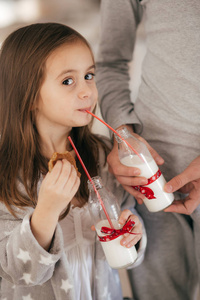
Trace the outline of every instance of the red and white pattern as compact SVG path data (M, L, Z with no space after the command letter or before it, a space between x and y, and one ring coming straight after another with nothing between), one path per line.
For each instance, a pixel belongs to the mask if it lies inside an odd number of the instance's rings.
M107 242L112 240L115 239L121 235L125 234L126 233L134 234L138 234L140 233L135 233L131 232L131 231L134 226L135 222L131 220L130 220L120 229L114 229L107 227L102 227L101 230L102 233L107 234L106 236L98 236L100 241L103 242Z
M134 189L139 191L140 192L144 195L145 195L146 198L150 200L152 199L156 199L156 196L155 198L153 190L147 187L146 186L152 183L158 179L161 175L162 174L159 168L158 171L153 176L148 179L148 183L144 186L143 185L137 186L133 186Z

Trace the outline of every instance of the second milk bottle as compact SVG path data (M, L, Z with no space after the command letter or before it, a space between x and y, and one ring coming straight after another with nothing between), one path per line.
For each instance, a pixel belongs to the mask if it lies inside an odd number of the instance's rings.
M111 227L104 211L100 202L97 194L94 189L96 189L102 201L107 214L108 214L114 228L114 229L119 230L123 226L117 222L120 216L120 208L118 202L116 198L102 183L101 177L97 176L92 178L93 184L88 180L89 195L89 199L88 204L90 213L98 236L102 246L108 263L111 267L115 269L124 268L129 266L133 264L137 258L137 252L134 246L130 248L127 248L121 245L120 242L123 237L123 235L112 234L112 228L109 232L105 233L101 233L102 227L107 227L109 230Z
M117 131L120 137L115 134L115 137L118 143L118 151L120 162L125 165L128 166L139 168L141 172L139 176L145 177L148 179L148 183L146 185L138 186L132 186L137 190L145 195L144 203L150 212L156 212L164 209L172 203L174 199L173 193L166 193L164 190L164 186L166 182L162 174L153 158L145 144L135 137L125 127Z

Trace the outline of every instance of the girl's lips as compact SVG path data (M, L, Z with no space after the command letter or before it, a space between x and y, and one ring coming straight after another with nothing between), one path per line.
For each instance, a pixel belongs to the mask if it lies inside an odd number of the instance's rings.
M87 108L81 109L79 109L79 111L87 113L86 110L90 111L91 109L91 107Z

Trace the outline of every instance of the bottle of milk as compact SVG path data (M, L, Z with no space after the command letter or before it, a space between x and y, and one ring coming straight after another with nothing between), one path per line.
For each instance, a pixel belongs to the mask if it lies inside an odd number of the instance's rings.
M134 188L146 196L145 197L144 202L147 208L151 212L157 212L164 209L172 203L174 199L173 193L166 193L164 190L164 186L166 182L163 176L156 163L152 157L148 149L145 144L135 137L125 127L117 131L121 138L115 134L115 137L118 143L118 151L120 162L125 165L139 168L141 170L141 174L138 176L146 177L148 180L148 184L141 186L134 186Z
M104 211L91 182L88 179L89 197L88 204L90 213L98 236L106 257L108 263L112 268L116 269L125 268L131 265L136 261L137 257L137 252L134 246L130 248L127 248L121 245L120 242L123 237L123 234L118 233L122 227L122 225L118 223L118 221L120 214L120 207L116 198L105 186L103 186L101 177L97 176L92 178L95 187L99 194L111 221L114 228L112 230ZM105 232L105 226L107 230Z

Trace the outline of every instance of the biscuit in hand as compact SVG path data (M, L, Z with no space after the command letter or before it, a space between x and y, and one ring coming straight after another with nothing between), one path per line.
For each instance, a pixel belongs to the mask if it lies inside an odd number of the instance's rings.
M54 166L58 160L66 159L67 160L73 165L76 170L78 177L81 177L81 173L78 170L77 165L76 167L76 162L74 158L70 153L69 151L66 151L63 153L54 152L51 158L48 163L48 168L50 173L51 172Z

